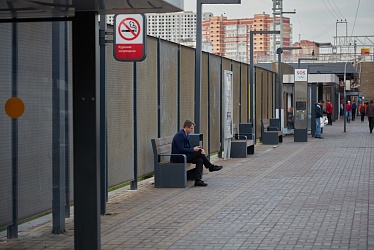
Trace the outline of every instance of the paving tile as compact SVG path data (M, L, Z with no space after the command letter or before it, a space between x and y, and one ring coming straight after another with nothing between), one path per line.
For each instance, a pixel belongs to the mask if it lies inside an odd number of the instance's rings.
M343 134L343 123L338 121L324 129L324 140L319 140L309 137L307 143L295 143L292 136L284 136L284 142L277 147L257 143L255 154L243 159L222 160L217 158L211 158L215 163L225 166L222 170L214 173L206 172L203 177L210 184L205 188L196 188L190 180L186 189L155 189L151 179L139 184L138 191L119 190L111 194L107 206L108 215L101 218L101 237L102 249L292 249L374 249L374 197L371 192L374 188L374 135L368 133L367 123L352 123L347 126L347 132ZM23 229L18 240L0 238L0 249L74 249L73 213L71 218L66 220L67 234L58 236L50 234L51 226L50 220L36 227Z

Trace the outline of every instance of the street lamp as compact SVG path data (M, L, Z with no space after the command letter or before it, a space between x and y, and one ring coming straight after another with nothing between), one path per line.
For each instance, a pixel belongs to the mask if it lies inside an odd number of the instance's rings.
M194 121L196 125L194 131L196 133L200 133L201 129L201 82L202 60L202 4L240 4L242 0L197 0L197 6L196 29L196 44L195 67L195 94Z
M261 31L257 30L255 31L250 31L250 103L250 123L252 123L253 128L253 132L255 135L256 128L255 130L254 115L254 104L255 106L254 97L254 81L255 83L254 74L254 63L253 56L254 54L253 37L254 34L280 34L280 31Z
M300 69L300 64L301 60L317 60L317 58L298 58L298 69Z
M276 52L278 55L278 95L278 111L280 124L280 128L282 128L281 110L282 104L282 73L281 58L281 54L282 54L284 50L290 50L299 49L303 49L300 47L279 47Z
M343 93L344 93L343 104L343 108L344 124L344 132L346 132L346 119L347 121L346 112L346 71L347 63L351 61L347 61L345 64L344 71L344 76L343 85L344 83L343 87L344 91Z

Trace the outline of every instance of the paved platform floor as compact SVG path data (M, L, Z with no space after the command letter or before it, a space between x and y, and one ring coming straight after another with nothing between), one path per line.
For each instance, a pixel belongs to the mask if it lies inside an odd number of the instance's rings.
M141 183L137 191L122 190L111 194L107 207L108 215L101 217L101 239L102 249L374 249L374 134L370 134L367 120L363 123L358 120L347 124L346 134L343 130L343 121L338 121L324 128L323 139L315 139L308 135L308 142L293 142L293 135L284 137L284 142L277 147L258 144L254 155L245 159L215 160L224 167L220 172L204 172L204 180L208 183L208 187L194 187L191 180L186 189L155 189L151 180ZM51 235L51 221L21 231L18 239L8 240L4 237L0 239L0 249L73 249L73 218L66 220L66 235Z

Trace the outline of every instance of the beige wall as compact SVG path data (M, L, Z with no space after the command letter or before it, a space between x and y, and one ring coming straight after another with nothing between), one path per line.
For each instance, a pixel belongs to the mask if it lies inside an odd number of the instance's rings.
M360 94L363 93L365 98L365 100L374 100L374 62L362 62L361 64L362 68L361 73L361 81L359 89ZM357 69L358 73L360 69L360 64L359 64Z

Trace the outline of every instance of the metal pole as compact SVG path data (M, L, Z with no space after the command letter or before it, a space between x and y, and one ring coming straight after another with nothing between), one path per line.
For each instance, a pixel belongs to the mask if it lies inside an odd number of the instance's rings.
M197 2L196 33L196 49L195 54L196 52L195 59L195 97L194 118L194 122L196 125L194 129L196 134L199 134L201 130L201 85L202 53L202 0L198 0Z
M344 128L344 132L346 132L346 68L348 62L349 62L348 60L345 64L344 71L344 83L343 81L344 87L344 91L343 106Z
M278 113L280 125L282 128L281 118L281 114L282 94L282 72L281 59L281 55L283 52L283 50L281 49L277 49L278 59Z
M107 80L106 73L107 69L106 62L106 36L105 34L107 29L106 18L106 14L101 14L100 17L99 43L100 47L100 138L101 142L100 147L100 211L101 215L105 215L106 211L106 203L108 200L108 187L107 178L108 173L107 156L107 100L106 102L107 95L107 91L106 84Z
M253 121L253 115L254 117L253 110L253 103L254 105L253 99L254 81L255 83L254 75L254 71L253 48L254 48L253 43L253 36L254 32L252 30L250 33L250 123L254 124Z
M11 123L11 134L12 142L11 146L12 162L12 224L7 227L7 238L9 239L18 238L18 208L19 194L18 187L19 183L18 168L18 139L19 135L18 128L18 118L12 118ZM11 84L12 97L18 97L18 54L19 50L18 45L18 23L12 23L12 78L12 86Z
M195 125L194 132L195 134L199 134L201 130L201 87L202 55L202 4L240 4L242 0L197 0L197 6L196 10L197 14L196 21L196 49L195 54L196 52L195 59L195 96L194 117L194 121Z
M280 125L281 131L283 131L283 125L281 117L282 99L282 85L283 87L282 78L282 73L281 58L281 54L282 54L284 50L288 50L301 49L301 47L280 47L277 49L278 59L278 86L278 109Z
M253 35L261 33L262 34L280 34L280 31L250 31L250 123L254 124L253 125L253 131L255 131L255 125L253 121L254 119L254 113L253 109L254 105L254 86L255 82L254 75L254 62L253 55L254 57L253 49L254 51L253 40Z

